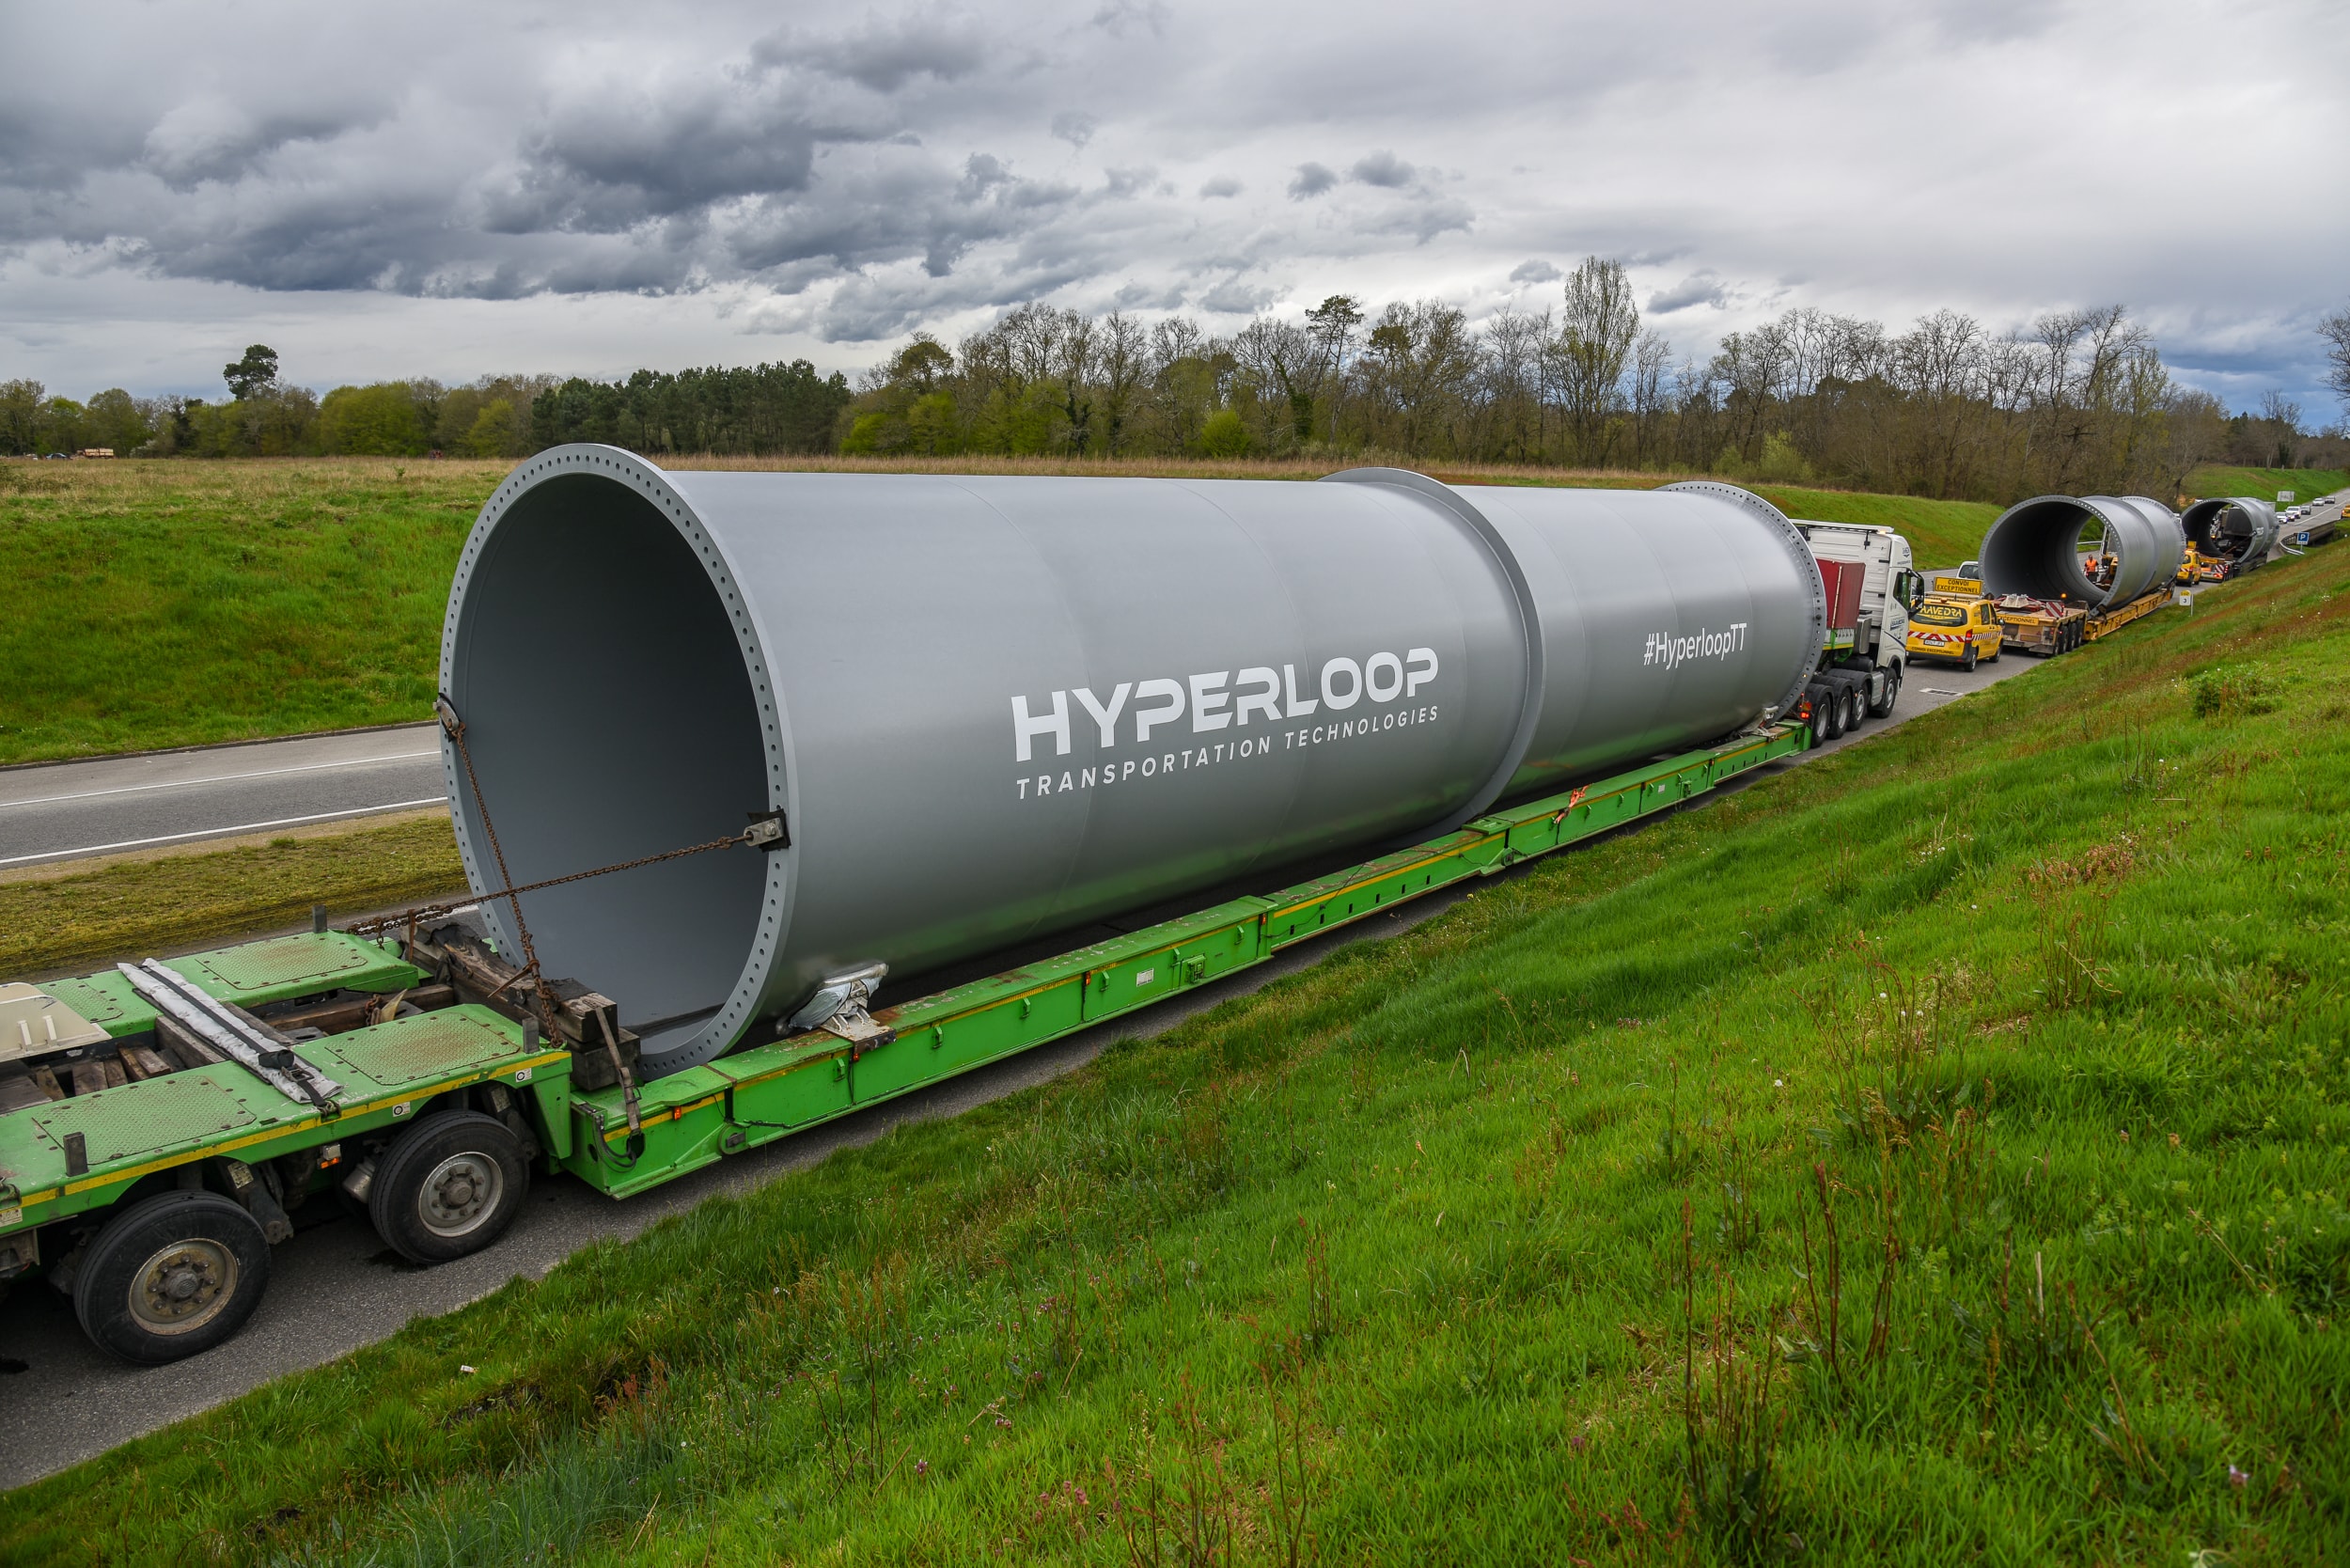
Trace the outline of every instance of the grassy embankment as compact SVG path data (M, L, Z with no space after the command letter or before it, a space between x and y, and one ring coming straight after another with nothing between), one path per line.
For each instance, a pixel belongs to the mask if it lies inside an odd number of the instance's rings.
M2187 491L2198 497L2242 495L2271 500L2282 490L2295 490L2301 504L2350 485L2350 470L2209 467L2196 471L2187 480Z
M447 583L475 512L509 470L505 463L322 460L237 463L0 463L0 577L14 585L22 612L0 620L0 764L429 718ZM1890 523L1909 530L1929 565L1968 557L1994 508L1765 486L1764 493L1801 516ZM952 460L969 472L1116 473L1315 478L1326 464L1224 463L1106 464L1077 460ZM1449 469L1458 478L1646 486L1668 476L1571 475L1538 469ZM813 459L798 465L889 471L914 464Z
M454 560L475 513L509 465L351 461L0 463L0 569L24 612L0 620L0 763L404 721L429 716L440 625Z
M0 1556L14 1561L767 1563L781 1560L1394 1561L2320 1562L2350 1556L2350 1248L2344 800L2350 800L2350 549L2251 576L1999 687L1696 811L1535 867L1405 935L1361 947L1070 1077L693 1213L0 1500Z
M46 865L0 872L0 978L16 979L64 972L306 923L313 902L324 902L336 917L348 917L461 889L465 882L446 816L436 812L303 831L229 848Z

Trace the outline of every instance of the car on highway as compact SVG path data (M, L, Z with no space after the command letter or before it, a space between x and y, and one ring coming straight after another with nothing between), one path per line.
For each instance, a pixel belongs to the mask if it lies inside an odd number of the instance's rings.
M1912 658L1941 659L1971 671L1980 661L1998 659L2004 631L1990 604L1979 598L1936 594L1929 596L1911 613L1907 650Z

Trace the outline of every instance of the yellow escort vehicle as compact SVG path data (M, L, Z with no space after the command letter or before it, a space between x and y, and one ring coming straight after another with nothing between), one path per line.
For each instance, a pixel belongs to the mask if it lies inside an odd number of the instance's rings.
M1949 660L1970 671L1980 660L1996 660L1999 655L2004 631L1991 605L1980 597L1939 592L1927 596L1911 614L1907 648L1910 657Z

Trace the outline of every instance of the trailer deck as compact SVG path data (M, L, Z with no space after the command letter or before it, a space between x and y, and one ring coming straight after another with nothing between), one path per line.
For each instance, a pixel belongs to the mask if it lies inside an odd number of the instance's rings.
M602 1190L623 1197L732 1154L1159 1001L1209 980L1269 959L1291 945L1447 886L1568 846L1706 792L1729 777L1808 746L1809 729L1782 723L1724 745L1687 754L1479 819L1451 835L1262 897L1246 897L871 1014L891 1035L880 1045L854 1043L824 1031L802 1034L650 1082L640 1092L641 1152L631 1159L623 1093L617 1088L575 1094L572 1104L581 1124L565 1168Z

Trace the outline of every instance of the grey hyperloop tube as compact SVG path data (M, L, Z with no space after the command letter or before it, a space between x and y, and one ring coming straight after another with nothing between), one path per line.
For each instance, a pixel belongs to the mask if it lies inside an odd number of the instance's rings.
M617 999L652 1076L699 1063L773 1029L828 973L880 960L897 981L1207 888L1277 875L1301 862L1428 836L1492 806L1654 753L1714 740L1785 705L1818 654L1820 582L1791 525L1764 501L1728 487L1649 492L1450 486L1395 470L1355 471L1343 483L664 471L614 447L569 446L525 461L485 505L459 562L441 663L513 879L524 884L740 832L753 814L784 812L789 848L721 851L529 894L525 907L542 964ZM452 753L446 760L459 845L476 889L497 886L471 792ZM504 907L484 911L508 947Z
M2180 520L2190 542L2204 557L2230 561L2238 572L2253 570L2264 563L2277 540L2280 525L2275 508L2268 503L2249 496L2201 500L2186 508Z
M1994 595L2022 594L2044 599L2068 599L2092 605L2126 603L2170 580L2183 561L2186 536L2175 512L2147 497L2044 495L2012 506L1992 524L1982 545L1981 565L1984 591ZM2092 581L2083 565L2081 550L2098 534L2117 563L2112 582L2103 588Z

